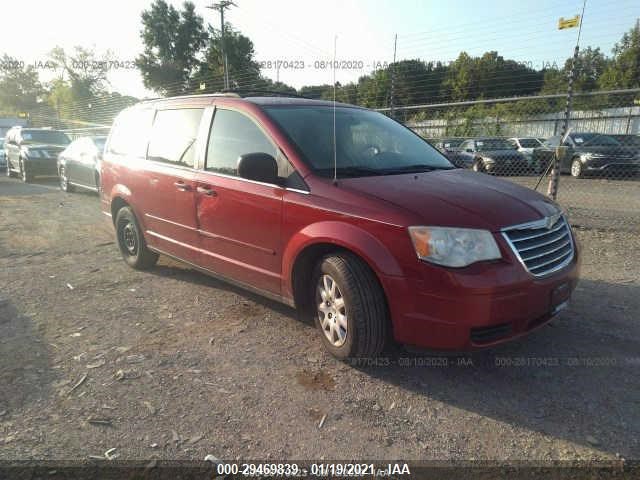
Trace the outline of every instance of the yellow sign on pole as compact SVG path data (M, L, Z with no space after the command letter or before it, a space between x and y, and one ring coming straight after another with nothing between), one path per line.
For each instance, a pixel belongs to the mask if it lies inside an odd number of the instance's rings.
M580 15L575 15L574 17L566 19L563 17L560 18L558 22L558 28L559 30L578 27L580 24Z

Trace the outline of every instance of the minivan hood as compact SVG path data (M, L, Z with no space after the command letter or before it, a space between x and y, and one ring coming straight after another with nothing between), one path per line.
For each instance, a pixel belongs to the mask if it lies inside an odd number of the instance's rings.
M384 200L418 215L424 225L475 228L497 231L504 227L538 220L558 212L560 208L548 198L532 190L513 183L486 175L459 169L410 174L362 177L339 180L339 184L345 188Z

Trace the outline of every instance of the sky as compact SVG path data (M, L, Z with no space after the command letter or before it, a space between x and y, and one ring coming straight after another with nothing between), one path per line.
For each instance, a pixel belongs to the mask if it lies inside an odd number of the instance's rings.
M286 62L301 68L264 69L263 74L298 88L303 85L332 83L334 72L320 62L333 60L335 40L336 58L346 67L335 71L337 82L346 83L393 59L395 34L397 38L396 58L453 61L462 50L474 56L490 50L538 69L546 65L561 65L572 53L578 29L557 30L557 20L581 13L583 0L526 0L518 1L496 0L481 2L465 0L329 0L315 1L293 0L235 0L236 6L227 11L227 20L254 42L257 61ZM47 60L47 53L56 45L70 50L77 44L100 52L111 50L115 58L127 65L142 51L140 13L150 6L150 0L60 0L54 1L22 0L11 9L12 20L4 19L0 31L0 52L40 66ZM624 32L630 29L640 15L640 0L587 0L582 30L581 46L600 47L607 55ZM110 89L138 97L155 96L143 86L139 73L133 68L114 69L109 72ZM217 11L205 8L213 0L194 0L198 13L215 26L220 25ZM42 80L49 80L56 74L49 69L40 68ZM179 8L183 0L168 0Z

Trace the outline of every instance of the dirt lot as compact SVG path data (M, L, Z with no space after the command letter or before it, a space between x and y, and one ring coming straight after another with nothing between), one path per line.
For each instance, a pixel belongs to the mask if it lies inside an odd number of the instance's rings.
M381 359L378 366L351 366L338 362L324 352L313 328L297 319L292 310L228 286L163 258L153 272L134 272L121 261L110 227L101 214L95 194L62 194L50 183L29 186L4 178L0 180L0 459L81 459L110 450L121 459L202 459L209 453L219 458L290 459L527 459L640 458L640 241L639 220L640 182L576 181L564 178L568 194L560 197L569 207L583 251L583 278L570 309L559 315L553 323L526 338L495 349L463 357L419 357L400 351Z

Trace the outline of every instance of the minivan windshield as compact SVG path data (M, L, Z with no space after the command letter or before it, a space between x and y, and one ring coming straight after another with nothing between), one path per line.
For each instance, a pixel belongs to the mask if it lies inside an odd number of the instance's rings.
M22 130L21 135L23 144L41 144L62 145L66 145L70 143L69 137L63 132L52 130Z
M350 177L412 173L454 168L450 162L437 150L420 137L398 123L380 113L358 108L338 107L335 110L335 135L336 169L338 177ZM332 177L334 173L334 109L330 106L313 106L299 105L276 106L264 106L265 111L289 136L303 154L306 162L319 176Z

